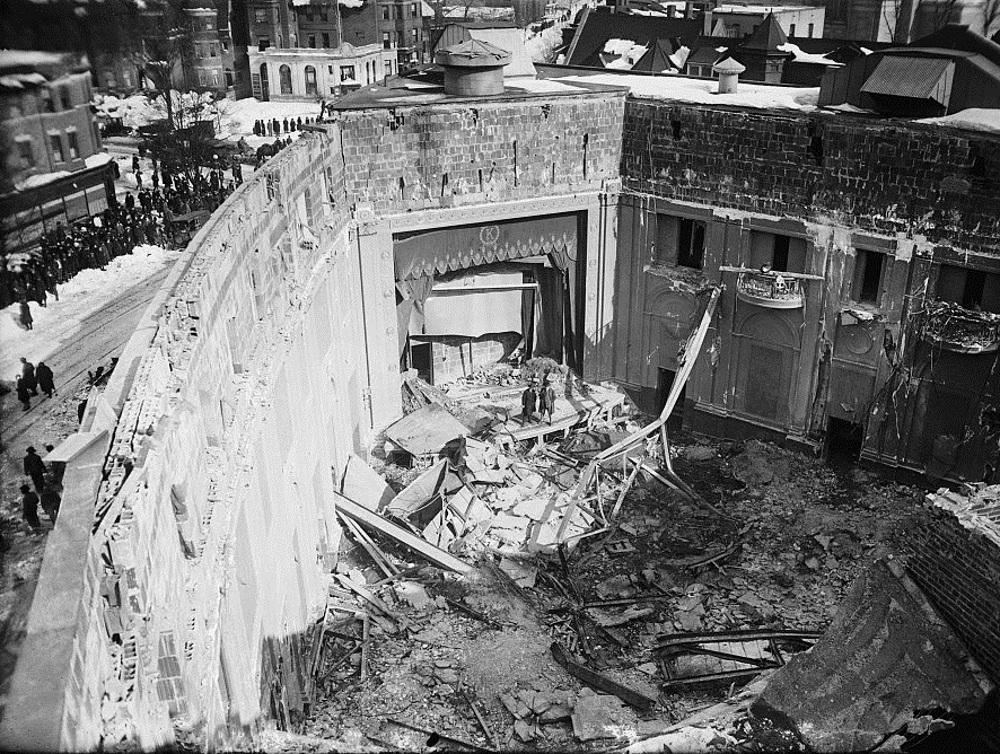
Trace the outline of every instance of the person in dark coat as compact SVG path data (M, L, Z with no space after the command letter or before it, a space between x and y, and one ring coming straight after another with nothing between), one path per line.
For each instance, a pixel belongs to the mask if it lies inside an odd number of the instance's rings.
M30 410L30 393L24 381L23 377L17 375L16 380L16 393L18 399L22 404L24 412Z
M23 485L19 488L22 494L22 514L25 521L36 534L41 531L41 524L39 520L37 511L39 503L39 497L31 489L28 485Z
M41 492L40 499L41 506L53 525L55 525L57 516L61 501L61 497L56 489L52 486L48 486Z
M55 391L54 386L54 376L52 370L45 363L40 361L35 371L38 386L50 399Z
M30 307L27 300L21 300L19 304L19 317L22 325L28 330L33 330L33 317L30 311Z
M535 384L532 381L523 392L521 397L522 407L522 423L525 424L531 419L536 409L538 394Z
M552 416L554 412L555 396L555 391L551 384L551 377L547 375L544 381L544 385L539 392L539 416L540 420L544 419L546 414L548 415L548 424L552 425Z
M21 365L22 377L27 388L33 396L37 396L37 379L34 365L24 357L20 357Z
M297 129L300 130L302 129L303 122L301 117L298 117L296 120Z
M28 446L23 462L23 469L25 474L31 478L35 488L39 491L43 490L45 486L45 482L44 475L47 467L38 455L34 447Z
M282 132L286 134L289 130L289 122L287 118L282 119Z

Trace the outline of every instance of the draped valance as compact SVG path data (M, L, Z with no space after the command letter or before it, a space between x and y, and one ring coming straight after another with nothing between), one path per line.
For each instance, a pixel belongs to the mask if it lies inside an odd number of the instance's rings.
M481 265L539 255L548 255L566 265L576 259L577 229L577 217L574 212L535 218L405 233L394 235L394 247L396 279L402 281L454 271Z

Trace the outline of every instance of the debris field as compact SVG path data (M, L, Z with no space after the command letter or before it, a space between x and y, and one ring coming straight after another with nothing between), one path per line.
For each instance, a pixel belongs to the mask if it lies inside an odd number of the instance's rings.
M543 425L528 439L511 439L508 428L537 429L496 408L519 382L506 366L504 374L456 390L463 400L411 378L405 423L390 427L372 465L353 457L343 475L338 509L344 528L339 561L331 577L327 610L309 635L311 698L308 714L294 729L294 746L315 750L581 750L637 746L698 713L725 711L733 721L726 735L679 743L704 750L744 745L801 750L796 735L747 717L745 684L755 684L818 640L857 575L895 552L922 492L857 470L844 474L808 457L760 441L712 442L682 434L644 437L607 463L593 460L638 433L640 418L611 386L592 386L589 396L598 396L552 430ZM558 376L560 398L588 386L564 385Z

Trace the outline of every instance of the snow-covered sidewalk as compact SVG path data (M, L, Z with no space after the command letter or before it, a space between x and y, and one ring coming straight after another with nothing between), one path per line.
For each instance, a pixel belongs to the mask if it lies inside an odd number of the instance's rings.
M91 269L82 271L58 288L59 301L50 296L46 308L32 302L33 330L27 331L19 323L19 306L14 304L0 311L0 379L11 380L18 376L21 356L35 363L46 358L52 352L73 340L85 318L112 303L126 290L143 282L167 265L176 261L181 255L181 251L165 249L159 246L141 245L135 247L132 253L114 258L105 270Z

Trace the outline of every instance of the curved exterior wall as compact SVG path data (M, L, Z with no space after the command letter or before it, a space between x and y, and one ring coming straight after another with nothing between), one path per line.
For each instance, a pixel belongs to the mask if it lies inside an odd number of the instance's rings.
M393 253L393 233L564 212L577 212L585 247L587 367L591 375L607 374L618 172L624 91L555 97L344 112L338 123L307 131L299 141L270 160L211 217L148 310L85 429L91 442L68 467L60 519L49 540L0 735L2 749L75 750L111 747L124 739L147 750L179 740L246 748L257 725L273 715L269 698L276 689L293 716L299 697L297 641L321 610L340 535L332 503L333 480L352 452L362 452L377 429L401 415Z
M370 260L360 261L345 208L339 138L333 128L328 135L312 133L276 157L226 202L197 236L127 348L95 414L93 443L67 470L63 511L50 540L2 730L4 748L83 750L131 737L146 748L173 741L173 718L209 739L228 723L232 731L251 726L261 716L262 674L264 643L296 637L324 605L326 565L338 546L339 531L332 507L332 474L370 435L373 408L385 416L397 412L398 391L372 389L366 354L373 338L396 339L372 310L365 312L366 295L383 286ZM389 402L373 407L371 393Z

